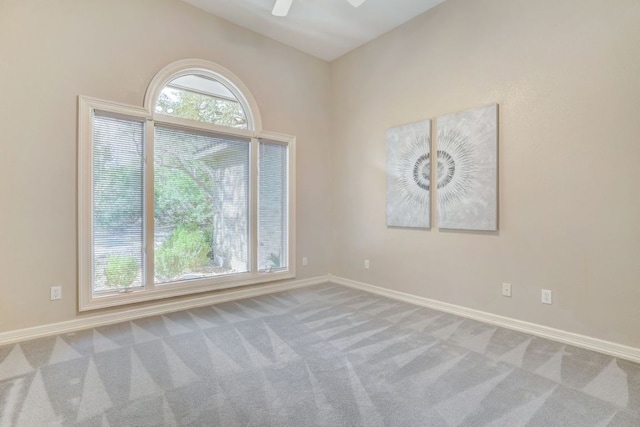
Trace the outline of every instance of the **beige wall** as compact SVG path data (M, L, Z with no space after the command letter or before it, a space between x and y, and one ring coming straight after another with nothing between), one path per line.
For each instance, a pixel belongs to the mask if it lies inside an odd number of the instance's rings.
M330 65L174 0L56 0L0 0L0 307L0 332L77 318L76 207L76 102L79 94L141 106L147 83L160 68L175 60L192 57L214 61L238 74L258 101L265 129L298 135L297 217L298 279L332 273L339 276L510 317L640 347L640 204L638 194L640 147L640 4L634 1L572 0L535 2L519 0L451 0ZM389 229L385 226L385 131L388 127L495 102L500 103L500 232L478 233ZM63 301L50 302L47 292L54 283L63 285ZM544 307L539 300L541 287L554 290L554 305ZM512 299L499 296L502 281L514 284ZM300 266L301 256L309 256L309 267ZM371 259L371 269L363 270L363 259Z
M299 253L309 257L309 266L302 267L298 258L298 279L327 274L329 196L328 155L330 70L328 64L210 15L177 0L55 0L0 0L0 332L77 318L76 205L76 155L77 97L81 94L141 107L147 85L156 72L169 63L183 58L198 58L213 61L233 71L252 92L261 110L264 130L297 135L298 194L297 199L297 244ZM63 285L63 300L49 302L49 287L55 284Z
M620 343L640 347L640 164L640 1L577 0L547 1L515 0L450 0L423 15L332 63L333 111L332 200L333 236L331 273L339 276L421 296ZM385 226L385 130L391 126L489 104L500 104L500 158L499 162L500 216L498 233L479 233L390 229ZM554 291L554 305L540 304L540 288ZM513 283L513 298L500 296L502 281ZM371 269L363 270L363 259L371 259Z

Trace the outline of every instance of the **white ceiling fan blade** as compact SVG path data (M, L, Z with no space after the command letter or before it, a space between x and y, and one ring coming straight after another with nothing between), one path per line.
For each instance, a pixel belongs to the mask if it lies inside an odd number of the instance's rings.
M272 15L282 17L287 16L293 0L276 0L272 11Z
M346 0L354 7L358 7L363 4L366 0Z

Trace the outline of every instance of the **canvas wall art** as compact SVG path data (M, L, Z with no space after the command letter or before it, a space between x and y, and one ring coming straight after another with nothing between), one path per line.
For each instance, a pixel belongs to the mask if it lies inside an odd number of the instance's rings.
M444 229L480 230L491 231L497 230L497 207L498 109L497 103L483 107L443 116L437 119L437 185L438 227Z
M386 134L387 144L387 226L396 227L430 228L430 177L431 173L430 162L431 124L430 120L423 121L395 127L388 129Z

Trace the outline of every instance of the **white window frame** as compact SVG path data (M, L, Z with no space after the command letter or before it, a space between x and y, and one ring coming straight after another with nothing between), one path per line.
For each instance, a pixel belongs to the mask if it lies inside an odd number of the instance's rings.
M296 140L294 136L261 130L262 124L257 104L250 92L235 75L225 68L208 61L189 59L170 64L157 73L149 85L142 108L79 95L78 116L78 258L79 268L78 281L79 311L85 311L222 289L294 278L296 262L295 237L296 224L295 219L296 193L295 176ZM155 122L181 128L250 138L249 231L249 272L178 281L157 285L154 280L153 186L154 168L153 149ZM144 184L144 223L143 227L145 247L143 273L145 279L143 288L124 293L93 294L93 115L97 111L139 121L145 123ZM288 146L288 260L286 269L270 271L257 271L258 235L258 149L261 138L271 143L280 143ZM247 117L247 129L237 129L173 117L155 112L155 104L163 88L173 79L190 74L197 74L211 77L226 85L236 96Z

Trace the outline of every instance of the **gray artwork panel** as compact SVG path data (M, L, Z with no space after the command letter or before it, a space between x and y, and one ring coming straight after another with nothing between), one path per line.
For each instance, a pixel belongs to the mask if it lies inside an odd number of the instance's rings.
M387 144L387 225L398 227L430 228L430 150L431 120L418 122L388 129L386 134Z
M456 229L493 231L497 230L497 164L498 136L497 131L498 109L497 103L483 107L443 116L437 120L437 177L438 227L444 229Z

